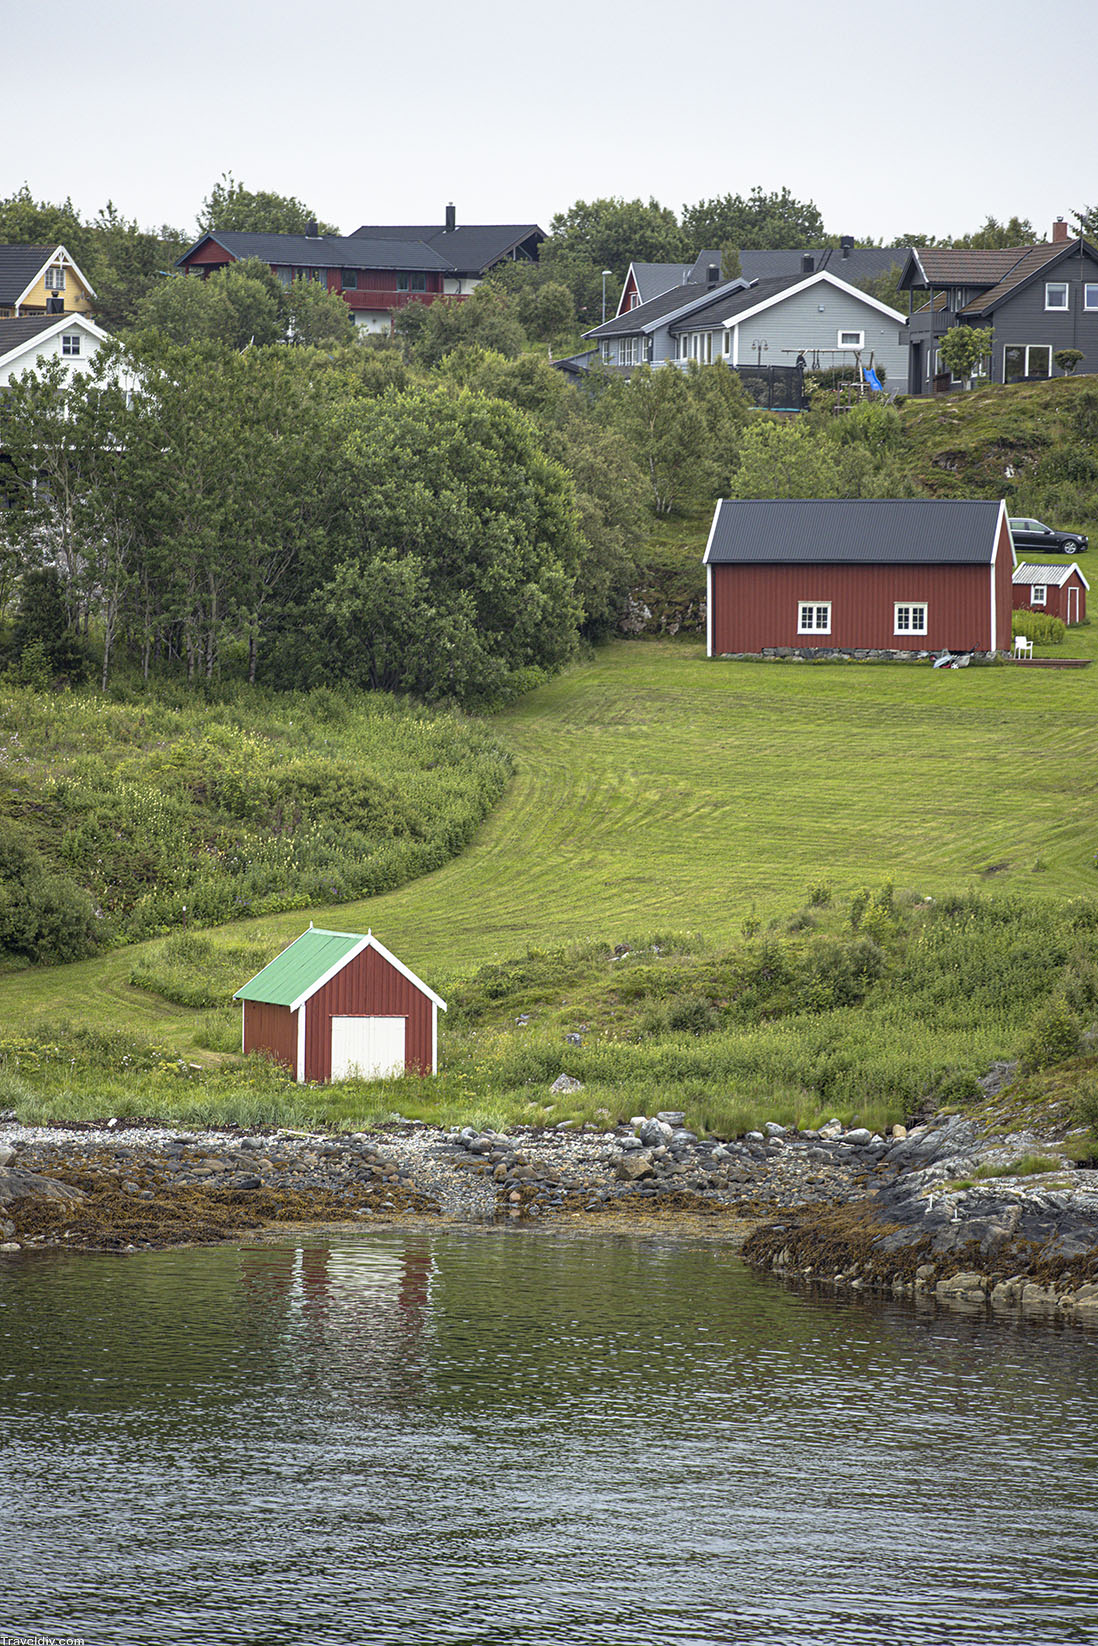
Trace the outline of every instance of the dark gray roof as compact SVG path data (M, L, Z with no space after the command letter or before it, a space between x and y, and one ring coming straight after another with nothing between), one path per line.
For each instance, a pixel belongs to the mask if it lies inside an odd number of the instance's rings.
M704 558L705 564L990 564L995 550L1001 503L992 501L922 500L720 500Z
M452 262L421 240L393 238L287 235L216 232L203 236L176 262L181 266L209 239L237 259L257 258L272 265L420 270L453 273L457 272Z
M651 263L634 261L631 265L639 298L642 304L676 286L680 286L695 277L704 283L706 277L705 268L696 276L692 275L691 265L676 263Z
M813 257L815 272L826 271L851 284L885 275L894 267L902 267L907 254L907 247L853 247L844 258L841 248L767 251L741 251L742 272L749 277L779 276L785 274L802 274L804 257Z
M0 319L0 358L29 341L39 334L55 327L62 321L72 321L79 317L73 315L49 314L7 319Z
M15 302L57 249L56 243L48 246L34 245L0 245L0 303L7 304Z
M770 301L801 283L802 275L787 276L756 279L746 290L742 289L716 298L670 325L669 330L673 333L695 329L699 326L719 324L759 305Z
M442 224L430 225L362 225L355 233L355 238L360 237L424 242L449 261L460 274L479 274L508 257L513 250L533 238L537 245L546 238L538 224L460 225L448 232Z
M673 287L654 298L584 333L584 337L603 338L638 333L692 305L700 305L708 313L711 305L731 297L727 286L711 287L705 282L695 282ZM737 294L743 291L742 281L735 288Z

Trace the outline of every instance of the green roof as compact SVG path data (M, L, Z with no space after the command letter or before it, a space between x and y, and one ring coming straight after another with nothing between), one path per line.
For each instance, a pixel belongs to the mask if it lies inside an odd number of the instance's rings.
M367 940L364 935L335 932L310 927L235 994L233 999L258 1001L290 1007Z

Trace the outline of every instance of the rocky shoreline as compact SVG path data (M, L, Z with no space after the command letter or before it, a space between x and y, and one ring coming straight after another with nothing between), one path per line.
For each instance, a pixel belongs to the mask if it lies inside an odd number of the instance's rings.
M464 1222L585 1220L629 1226L660 1219L742 1243L747 1261L797 1281L994 1307L1040 1307L1081 1319L1098 1317L1098 1170L1077 1165L1051 1143L1025 1133L991 1136L960 1116L944 1116L886 1138L834 1122L816 1132L793 1133L776 1124L730 1142L699 1138L670 1110L614 1129L518 1128L506 1134L467 1128L447 1131L399 1119L372 1133L186 1132L147 1123L113 1120L101 1126L27 1128L10 1119L0 1124L0 1250L11 1253L58 1248L117 1251L253 1237L279 1225L366 1226L411 1220Z

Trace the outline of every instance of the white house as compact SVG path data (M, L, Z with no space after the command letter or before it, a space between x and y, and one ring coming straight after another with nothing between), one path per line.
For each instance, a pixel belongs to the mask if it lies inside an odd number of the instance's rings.
M73 313L61 315L40 315L0 320L0 389L6 387L13 377L38 367L53 359L60 359L71 372L87 370L98 351L109 339L109 334L87 317Z

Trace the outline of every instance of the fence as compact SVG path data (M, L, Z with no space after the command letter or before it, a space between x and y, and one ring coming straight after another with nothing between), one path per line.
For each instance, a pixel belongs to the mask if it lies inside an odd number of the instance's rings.
M764 409L782 409L803 410L806 406L803 384L803 368L796 365L742 365L735 368L750 401L757 407Z

